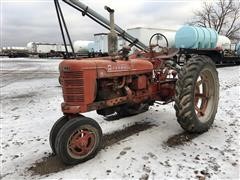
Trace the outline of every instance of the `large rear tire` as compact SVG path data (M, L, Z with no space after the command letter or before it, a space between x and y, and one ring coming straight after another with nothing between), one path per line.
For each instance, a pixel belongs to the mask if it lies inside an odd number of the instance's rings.
M60 130L57 135L56 139L55 144L56 153L62 161L64 163L70 165L78 164L78 163L86 161L92 158L96 155L99 150L101 146L102 136L102 132L101 128L97 122L90 118L84 117L76 117L67 122Z
M174 107L176 111L177 120L181 126L184 130L190 132L201 133L207 131L213 123L217 110L219 98L219 83L218 74L216 70L215 64L209 57L205 56L195 56L188 61L183 67L178 75L178 79L176 83L175 103Z

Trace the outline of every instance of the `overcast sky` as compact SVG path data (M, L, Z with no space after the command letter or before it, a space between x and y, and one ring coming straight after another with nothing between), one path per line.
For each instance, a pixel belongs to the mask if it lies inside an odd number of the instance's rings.
M1 11L1 47L6 46L26 46L27 43L32 41L37 42L62 43L62 41L54 5L53 0L0 0L1 4L0 13ZM146 1L137 0L85 0L84 3L104 16L108 18L108 14L104 9L104 5L107 5L115 9L115 23L124 29L136 27L142 27L163 28L176 29L193 17L193 11L201 8L201 0L186 0L182 1L178 0L144 0ZM82 17L80 13L60 1L71 36L73 40L93 40L93 34L107 31L87 17Z

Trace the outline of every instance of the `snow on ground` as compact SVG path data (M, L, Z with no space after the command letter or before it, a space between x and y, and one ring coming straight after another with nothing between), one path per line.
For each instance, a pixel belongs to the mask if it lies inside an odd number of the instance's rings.
M171 146L167 143L175 138L181 138L183 131L176 121L175 112L172 103L164 106L155 105L147 112L136 116L128 117L115 121L108 122L102 117L93 112L86 113L85 115L97 120L102 128L105 135L109 133L109 139L117 131L121 130L125 138L120 139L119 141L107 146L99 152L95 158L84 163L71 167L64 166L59 162L57 158L52 156L48 140L50 130L55 121L62 116L60 105L62 101L61 89L58 83L58 66L59 60L51 59L47 60L33 59L2 59L1 62L1 130L1 178L6 179L34 179L38 178L47 179L71 178L93 179L97 178L120 179L148 179L175 179L179 178L186 179L197 179L201 177L216 179L239 179L239 156L240 100L240 66L222 68L218 69L220 81L220 99L218 111L213 127L207 132L201 135L193 137L186 135L188 141L182 144ZM150 123L156 126L146 128L136 133L124 131L128 127L134 127L135 122Z

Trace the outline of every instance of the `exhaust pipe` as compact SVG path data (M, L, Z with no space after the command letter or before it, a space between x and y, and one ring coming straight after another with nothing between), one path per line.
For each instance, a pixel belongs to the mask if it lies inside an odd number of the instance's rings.
M114 9L109 8L111 7L105 6L104 9L108 11L110 15L110 33L108 33L108 51L109 55L113 58L111 59L115 59L115 56L117 56L118 50L117 48L118 44L118 37L116 32L115 31L114 14Z

